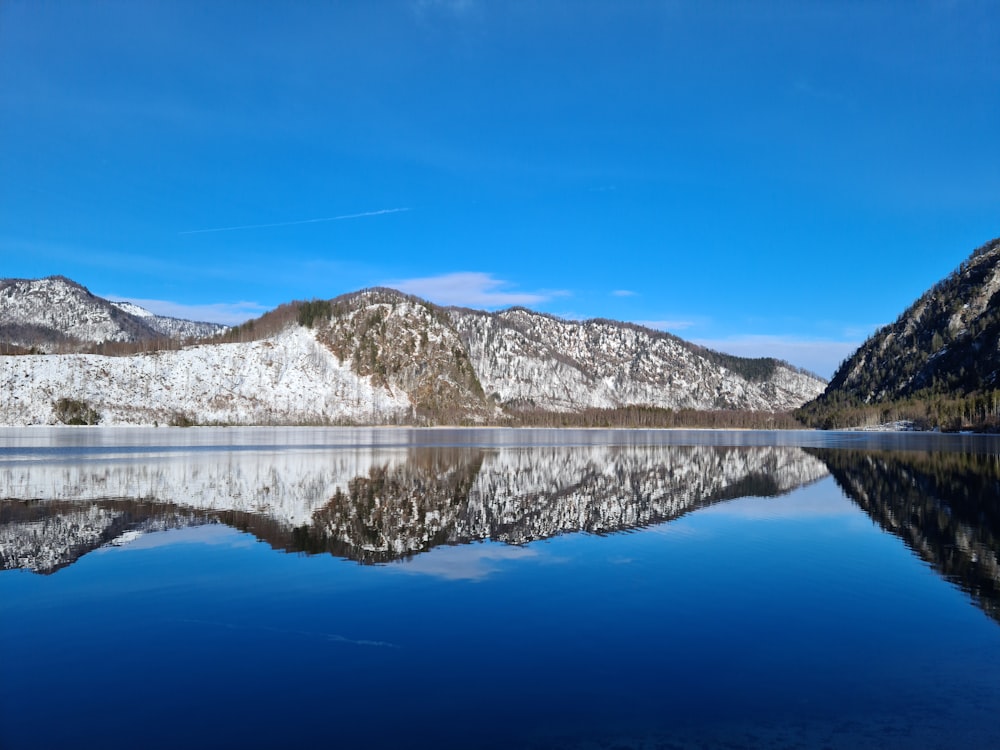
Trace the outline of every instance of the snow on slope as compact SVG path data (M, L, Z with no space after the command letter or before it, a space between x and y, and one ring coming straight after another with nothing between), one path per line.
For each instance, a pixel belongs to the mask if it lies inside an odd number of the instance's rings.
M410 403L406 393L372 385L371 378L358 376L316 340L313 331L294 326L272 338L254 342L194 346L177 351L164 351L125 357L78 354L0 357L0 423L9 425L54 424L53 404L62 397L85 401L102 415L102 424L141 424L166 423L180 415L199 423L246 424L391 422L410 415Z
M157 315L132 303L110 301L95 295L79 284L63 277L55 276L41 279L0 279L0 337L5 341L27 347L36 347L44 351L75 350L87 345L109 342L134 342L166 337L174 339L205 338L225 332L229 327L224 325L191 321Z
M37 280L19 279L0 279L0 326L15 334L9 337L13 343L45 345L64 340L92 343L137 341L155 337L156 333L145 321L132 316L114 306L109 302L92 294L83 286L62 277L55 276ZM16 334L21 329L29 329L33 339L19 341Z
M406 449L366 446L349 450L278 450L204 451L153 453L138 460L128 454L70 463L0 462L0 485L8 497L33 500L82 502L107 499L151 500L183 508L214 511L234 511L261 514L290 527L309 524L315 511L331 500L338 490L346 493L349 480L368 475L373 467L394 469L406 463Z
M113 306L131 315L148 320L157 317L154 313L140 306L130 302L112 301Z
M506 406L569 412L585 408L613 408L630 405L648 405L666 408L783 410L795 408L823 392L824 381L778 363L770 377L755 382L713 361L674 337L612 321L568 321L518 308L494 314L458 309L449 311L453 323L460 332L484 391Z
M211 345L118 358L78 354L0 360L0 424L54 423L53 403L63 398L85 401L101 415L103 424L144 424L188 420L199 423L271 424L316 423L487 423L519 411L573 411L631 406L774 411L794 408L822 393L825 382L772 360L746 360L709 353L672 336L613 321L567 321L517 307L497 314L443 308L389 289L371 289L333 299L311 329L289 328L267 340ZM134 341L211 333L189 327L203 325L160 317L128 303L109 303L67 279L56 277L36 281L0 280L0 333L23 335L28 346L47 341L50 349L79 350L82 341Z

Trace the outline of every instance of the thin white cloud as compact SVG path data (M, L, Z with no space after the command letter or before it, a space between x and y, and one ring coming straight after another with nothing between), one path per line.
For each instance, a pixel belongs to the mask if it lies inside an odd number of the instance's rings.
M409 211L409 208L391 208L352 214L271 223L252 224L224 227L187 230L178 232L179 235L186 235L266 228L280 227L347 220L391 214Z
M492 308L513 305L531 305L546 301L557 296L566 296L568 292L561 290L542 290L535 292L519 292L506 290L510 282L494 278L492 274L480 272L457 272L438 276L389 281L384 285L403 292L421 297L437 304L475 307Z
M745 335L721 339L693 339L694 343L721 352L748 357L774 357L806 369L828 379L832 376L839 364L854 352L860 345L861 341L844 341L800 338L792 336L770 335Z
M256 302L214 303L195 305L184 304L165 300L146 299L105 295L106 299L116 302L129 302L158 315L195 321L217 323L228 325L237 325L266 312L268 308Z
M620 289L616 290L613 290L611 294L618 297L628 297L637 296L637 292L631 290Z

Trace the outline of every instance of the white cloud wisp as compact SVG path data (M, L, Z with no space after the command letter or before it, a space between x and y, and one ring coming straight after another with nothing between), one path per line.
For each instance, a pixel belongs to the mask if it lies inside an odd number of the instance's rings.
M409 211L409 208L392 208L344 215L270 223L254 224L180 231L177 235L188 235L254 229L280 227L318 223L339 221L391 214Z
M555 296L564 296L567 292L557 291L519 292L505 290L509 283L482 272L457 272L438 276L391 281L384 285L408 294L412 294L438 304L473 307L492 308L515 305L531 305L546 301Z

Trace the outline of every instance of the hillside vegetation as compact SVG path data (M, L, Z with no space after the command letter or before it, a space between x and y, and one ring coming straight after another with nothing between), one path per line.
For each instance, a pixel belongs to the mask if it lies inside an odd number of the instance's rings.
M1000 423L1000 238L979 248L950 275L932 287L900 315L895 322L877 331L838 369L824 394L798 411L797 416L812 427L835 428L908 420L923 428L960 429L995 429Z

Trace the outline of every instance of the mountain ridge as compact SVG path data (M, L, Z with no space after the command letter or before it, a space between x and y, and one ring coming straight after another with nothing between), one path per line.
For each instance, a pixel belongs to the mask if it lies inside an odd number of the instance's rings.
M104 356L106 347L43 357L0 357L0 424L23 424L60 422L55 403L82 402L106 423L247 424L499 424L525 413L579 414L585 411L629 408L762 411L789 411L819 393L825 383L818 378L773 358L745 359L706 350L668 333L604 319L570 321L520 307L494 312L440 306L390 288L379 287L351 292L331 299L289 302L253 320L187 346L121 345L117 357ZM70 329L73 315L62 309L54 318ZM136 317L109 302L113 315ZM90 292L75 284L71 296Z
M56 275L38 279L0 278L0 339L7 345L44 353L57 353L82 350L97 344L151 342L164 338L181 340L202 338L223 333L229 327L220 324L191 321L157 315L133 303L111 301L94 294L85 286L64 276Z

